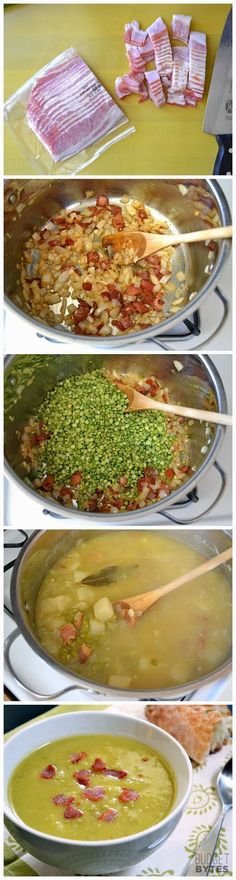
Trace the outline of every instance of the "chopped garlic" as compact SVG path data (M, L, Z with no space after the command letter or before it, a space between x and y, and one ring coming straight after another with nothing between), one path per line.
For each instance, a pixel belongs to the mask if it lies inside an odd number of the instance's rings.
M184 197L187 194L188 190L188 189L185 185L181 184L178 185L179 190Z
M182 363L178 361L174 361L174 365L177 371L179 372L183 369L183 365Z

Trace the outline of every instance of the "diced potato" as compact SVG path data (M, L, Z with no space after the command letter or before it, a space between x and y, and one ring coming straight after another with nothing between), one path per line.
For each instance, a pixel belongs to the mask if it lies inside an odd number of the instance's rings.
M85 601L81 601L77 603L77 607L78 611L83 611L87 610L88 606L86 602Z
M107 621L111 619L114 615L114 611L113 606L109 598L105 596L101 598L95 603L94 608L94 614L97 620L105 623Z
M92 601L94 597L94 591L90 588L86 586L80 586L77 591L77 595L79 600L84 601L88 603Z
M83 571L77 570L75 571L74 572L74 579L75 583L79 583L86 577L88 573Z
M70 597L63 595L57 595L59 596L45 598L43 607L44 617L48 615L55 614L62 611L70 606Z
M95 619L91 618L89 623L90 631L91 635L94 636L102 634L105 630L105 624Z
M132 678L124 675L118 675L114 674L109 677L108 681L108 685L119 688L128 688L132 682Z
M139 660L139 667L140 671L146 671L150 670L150 665L151 667L150 660L146 657L141 657Z

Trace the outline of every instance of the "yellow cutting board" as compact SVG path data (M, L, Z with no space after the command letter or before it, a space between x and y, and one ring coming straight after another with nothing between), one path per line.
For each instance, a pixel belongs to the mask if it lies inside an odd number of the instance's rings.
M5 97L6 99L40 68L65 49L74 46L110 93L117 101L114 85L116 76L124 74L128 68L123 41L124 23L137 18L144 29L160 15L170 27L173 12L192 15L192 29L206 33L208 46L206 87L204 100L195 108L166 105L158 110L150 100L139 104L137 96L129 96L119 103L129 119L135 126L136 132L110 148L98 159L83 171L83 176L109 175L116 176L141 175L208 175L212 173L217 147L215 137L202 132L206 100L214 61L223 28L230 8L230 4L139 4L50 4L11 5L5 6ZM32 175L32 167L21 153L9 128L5 125L5 163L4 170L6 175Z

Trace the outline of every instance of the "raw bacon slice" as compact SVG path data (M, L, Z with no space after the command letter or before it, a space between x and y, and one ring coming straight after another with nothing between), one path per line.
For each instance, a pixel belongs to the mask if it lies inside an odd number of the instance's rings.
M145 73L145 77L147 81L148 86L149 96L156 106L160 107L164 105L166 101L160 77L156 70L152 70Z
M154 49L156 66L158 73L164 73L171 72L173 65L172 51L167 27L160 17L147 29L148 36L149 35Z
M132 28L131 37L131 44L138 47L138 48L142 48L144 45L146 41L147 36L147 32L140 29L136 29L135 27Z
M172 35L173 39L176 39L186 44L187 45L189 37L189 33L191 20L191 16L179 14L174 14L172 18L172 27L171 25Z
M138 94L142 94L142 89L144 74L136 74L135 76L130 74L126 74L121 77L117 77L115 81L115 87L117 95L120 99L130 94L134 93Z
M143 46L140 45L139 48L141 54L146 63L153 61L155 57L154 50L151 40L148 34L146 34L146 40Z
M188 48L186 47L176 47L173 49L174 65L172 75L171 84L168 90L167 103L185 106L185 90L187 86L188 74L189 67Z
M129 64L130 72L135 75L138 73L145 73L145 62L140 52L138 47L132 45L126 44L126 52Z
M125 44L130 44L131 42L132 28L132 24L130 23L128 23L124 25L124 40Z
M188 89L193 93L197 100L201 100L203 96L205 83L206 61L207 48L206 47L206 34L192 31L190 34L189 43L189 70Z
M56 162L72 156L97 141L110 131L125 121L125 116L80 56L77 55L65 62L57 65L36 80L32 88L27 108L27 118L28 124Z

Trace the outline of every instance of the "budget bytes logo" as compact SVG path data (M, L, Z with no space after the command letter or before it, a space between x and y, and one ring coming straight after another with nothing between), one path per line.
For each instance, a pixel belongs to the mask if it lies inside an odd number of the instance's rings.
M212 858L212 853L202 855L200 854L195 856L195 862L196 872L199 876L202 875L212 875L216 876L229 875L231 876L231 873L228 868L228 853L220 854Z

